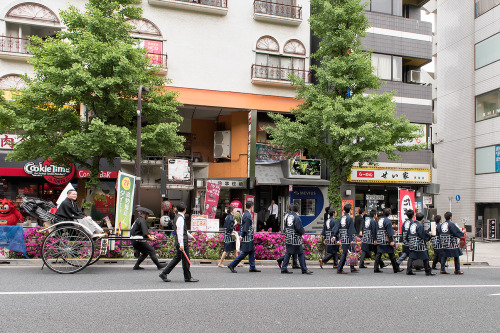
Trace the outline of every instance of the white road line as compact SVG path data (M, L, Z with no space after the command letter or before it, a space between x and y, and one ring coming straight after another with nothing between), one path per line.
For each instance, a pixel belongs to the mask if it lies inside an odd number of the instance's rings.
M500 288L500 285L409 285L405 286L357 286L335 287L260 287L236 288L196 288L158 289L108 290L80 290L46 291L2 292L0 292L0 295L41 295L68 294L87 294L110 293L131 293L184 292L223 291L261 291L300 290L360 290L395 289L421 289L456 288Z

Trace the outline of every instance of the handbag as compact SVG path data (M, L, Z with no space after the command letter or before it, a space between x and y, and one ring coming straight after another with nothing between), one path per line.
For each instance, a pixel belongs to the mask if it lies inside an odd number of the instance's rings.
M356 252L355 252L353 247L351 247L350 251L349 249L346 258L346 265L349 266L357 266L358 264L358 257Z
M233 230L231 233L231 237L233 241L236 241L237 236L238 238L238 234L237 232Z

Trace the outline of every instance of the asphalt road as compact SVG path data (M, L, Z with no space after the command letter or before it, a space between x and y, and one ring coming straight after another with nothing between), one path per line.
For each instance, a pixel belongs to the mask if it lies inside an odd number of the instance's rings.
M173 281L167 284L160 280L155 266L148 266L142 271L132 271L130 266L112 267L102 265L92 266L74 275L60 275L39 267L0 267L0 303L3 311L0 317L0 332L227 332L313 332L330 331L353 332L419 331L436 332L499 332L498 319L500 312L500 268L464 267L465 276L439 275L427 278L422 271L415 276L394 273L386 267L383 274L374 274L370 268L358 274L338 275L331 269L310 268L315 272L310 276L300 274L300 270L294 270L295 274L281 275L275 267L262 267L262 273L249 273L247 268L238 268L238 274L233 274L226 268L196 266L192 268L193 277L200 279L200 283L184 283L180 264L168 277Z

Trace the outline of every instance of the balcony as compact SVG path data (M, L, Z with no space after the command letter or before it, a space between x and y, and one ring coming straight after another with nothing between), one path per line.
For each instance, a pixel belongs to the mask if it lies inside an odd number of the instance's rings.
M285 24L290 25L297 26L301 24L302 20L302 6L297 6L284 4L280 4L268 1L260 0L254 0L254 19L260 21Z
M289 78L289 74L293 74L301 78L307 84L311 83L311 75L310 71L295 69L274 67L272 66L258 65L254 64L251 71L252 75L251 79L253 84L269 85L280 86L286 86L293 87Z
M27 50L25 46L29 44L29 40L27 38L23 38L7 36L0 36L0 58L4 59L21 60L25 60L31 57L31 54Z
M168 58L167 54L166 54L147 53L147 56L150 57L152 65L161 66L156 73L157 74L162 76L166 76L168 73L167 62Z
M193 11L198 12L211 14L224 16L227 15L228 10L227 3L228 0L148 0L149 4L183 10Z

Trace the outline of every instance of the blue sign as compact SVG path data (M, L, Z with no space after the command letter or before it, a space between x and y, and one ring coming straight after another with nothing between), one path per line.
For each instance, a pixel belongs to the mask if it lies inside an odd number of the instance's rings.
M496 172L500 172L500 145L496 145L495 148L495 170Z
M305 187L293 186L293 190L290 194L290 203L297 203L299 206L299 215L302 221L304 227L308 225L314 221L322 212L324 203L324 199L321 190L317 187Z
M456 195L455 200L456 198L456 200L458 203L461 199L460 195Z

